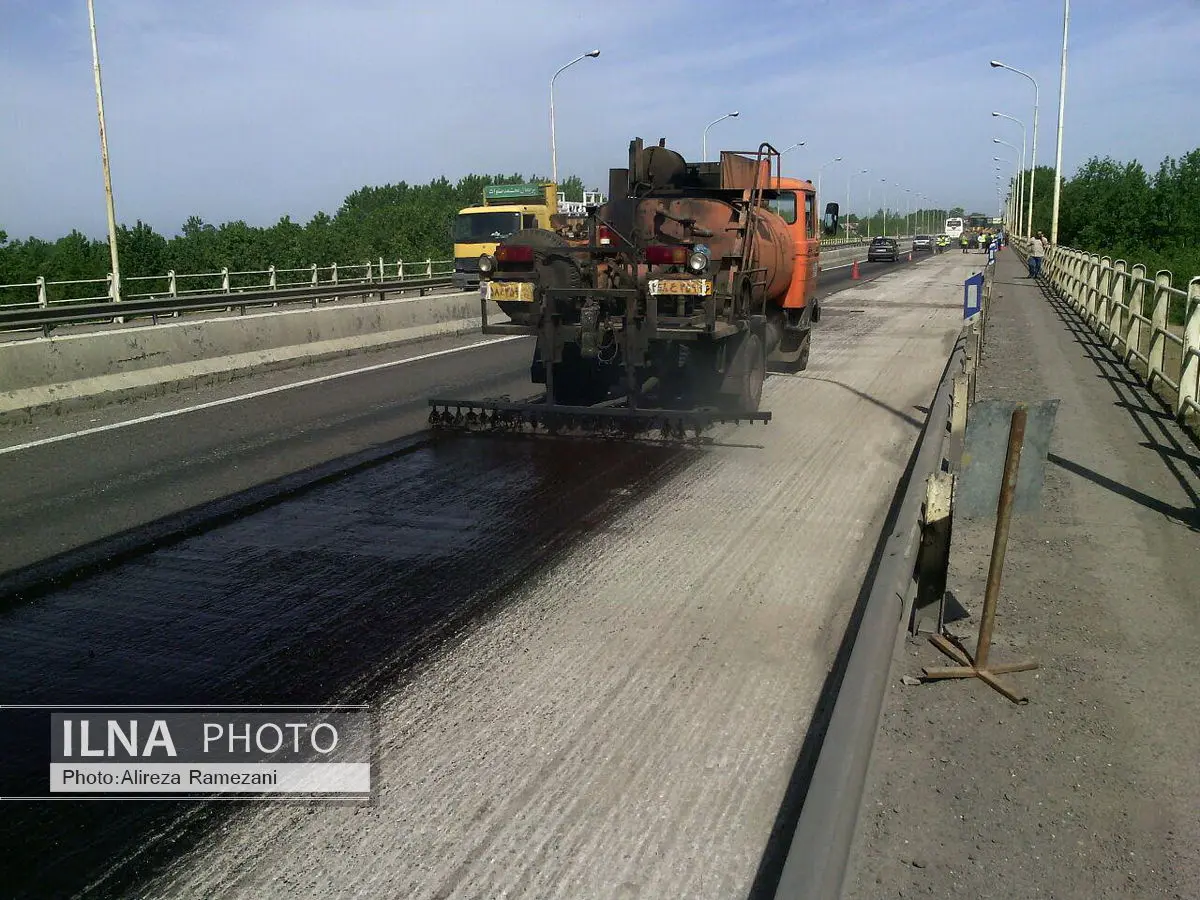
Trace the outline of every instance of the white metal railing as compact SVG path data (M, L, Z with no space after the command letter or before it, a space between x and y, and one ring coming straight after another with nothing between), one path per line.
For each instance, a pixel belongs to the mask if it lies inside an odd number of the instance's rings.
M173 270L163 275L129 277L122 279L122 295L124 299L148 299L218 293L235 293L252 290L271 290L289 287L348 284L427 278L453 275L454 260L395 261L386 263L381 256L377 261L347 265L335 263L325 266L314 265L298 268L278 268L272 265L263 270L232 271L228 268L206 273L177 273ZM99 302L113 299L113 279L111 273L102 278L52 281L39 276L32 282L0 285L0 301L6 308L47 307L75 303ZM4 302L9 291L17 291L17 299ZM51 296L64 287L67 297Z
M1126 366L1145 376L1150 387L1160 381L1176 393L1175 416L1200 415L1200 276L1190 278L1186 291L1173 287L1172 272L1163 269L1150 278L1145 266L1064 247L1048 248L1042 275L1054 290L1076 310L1109 347L1119 354ZM1013 237L1010 242L1026 256L1030 245L1028 239ZM1183 311L1183 325L1174 325L1170 322L1172 305ZM1133 368L1134 359L1144 367L1144 372Z

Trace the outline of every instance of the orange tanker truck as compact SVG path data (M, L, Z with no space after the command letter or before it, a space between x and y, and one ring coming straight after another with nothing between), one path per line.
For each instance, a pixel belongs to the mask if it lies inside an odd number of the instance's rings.
M630 142L628 167L610 170L609 201L588 209L588 241L574 247L553 231L534 228L515 233L479 259L483 333L535 336L530 378L545 387L545 396L529 402L431 400L431 426L568 426L634 432L653 427L673 434L721 421L769 421L770 413L759 410L768 361L803 370L808 361L812 324L820 318L816 290L821 232L837 233L838 204L828 204L822 222L817 219L815 191L811 182L780 177L778 151L765 142L755 152L722 152L719 163L690 163L664 143L646 148L640 138ZM502 325L487 321L487 302L495 302L510 320Z

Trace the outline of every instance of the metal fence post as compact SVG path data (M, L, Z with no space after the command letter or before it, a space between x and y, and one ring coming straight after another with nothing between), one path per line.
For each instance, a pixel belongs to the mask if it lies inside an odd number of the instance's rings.
M312 264L311 269L311 285L315 287L318 283L318 268L316 264Z
M1170 271L1161 269L1156 275L1155 286L1154 306L1151 317L1151 343L1149 357L1148 385L1153 385L1154 378L1165 374L1165 339L1172 278Z
M1128 350L1132 350L1142 354L1142 323L1138 316L1144 316L1144 304L1146 269L1144 264L1135 264L1132 270L1131 279L1131 294L1128 305L1130 313L1127 326L1125 362L1128 364L1130 358Z
M1099 275L1097 282L1096 309L1096 328L1098 335L1107 342L1106 334L1111 313L1111 303L1112 261L1109 256L1101 256Z
M1086 298L1086 287L1090 262L1090 258L1085 254L1081 254L1077 261L1075 281L1076 281L1075 308L1081 313L1086 309L1084 305Z
M1085 296L1085 320L1090 325L1094 326L1096 309L1098 308L1098 298L1101 261L1098 255L1092 254L1089 259L1086 291Z
M1116 260L1110 280L1109 321L1108 325L1110 334L1109 346L1115 350L1119 344L1125 342L1127 326L1127 308L1125 302L1125 296L1126 272L1127 264L1125 260Z
M48 307L48 295L45 277L39 275L36 279L37 289L38 305L43 308Z
M1200 277L1194 277L1189 281L1184 312L1184 320L1183 351L1177 414L1182 420L1190 410L1200 412L1200 368Z

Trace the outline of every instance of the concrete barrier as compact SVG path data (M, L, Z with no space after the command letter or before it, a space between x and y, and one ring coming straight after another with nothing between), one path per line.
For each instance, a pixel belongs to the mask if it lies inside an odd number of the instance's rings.
M443 336L470 332L480 327L478 294L456 293L299 309L265 311L242 316L200 318L0 344L0 423L27 422L41 416L169 392L186 386L229 380L243 375ZM508 320L493 304L488 315L500 323Z

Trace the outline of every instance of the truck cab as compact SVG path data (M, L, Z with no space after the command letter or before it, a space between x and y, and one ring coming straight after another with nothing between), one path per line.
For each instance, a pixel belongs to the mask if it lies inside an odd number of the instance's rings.
M456 217L452 229L455 262L453 279L456 287L463 290L477 288L480 281L478 263L481 255L494 253L498 244L520 231L528 229L543 229L557 232L569 238L586 240L586 211L588 204L599 205L604 201L600 193L588 192L583 203L567 201L554 183L493 185L485 187L483 205L462 209Z
M814 323L819 317L819 307L815 296L818 283L821 232L817 214L817 200L814 186L809 180L782 178L772 179L776 195L764 202L766 206L781 217L787 225L792 238L794 261L791 284L783 303L783 308L789 319L798 321L806 311Z

